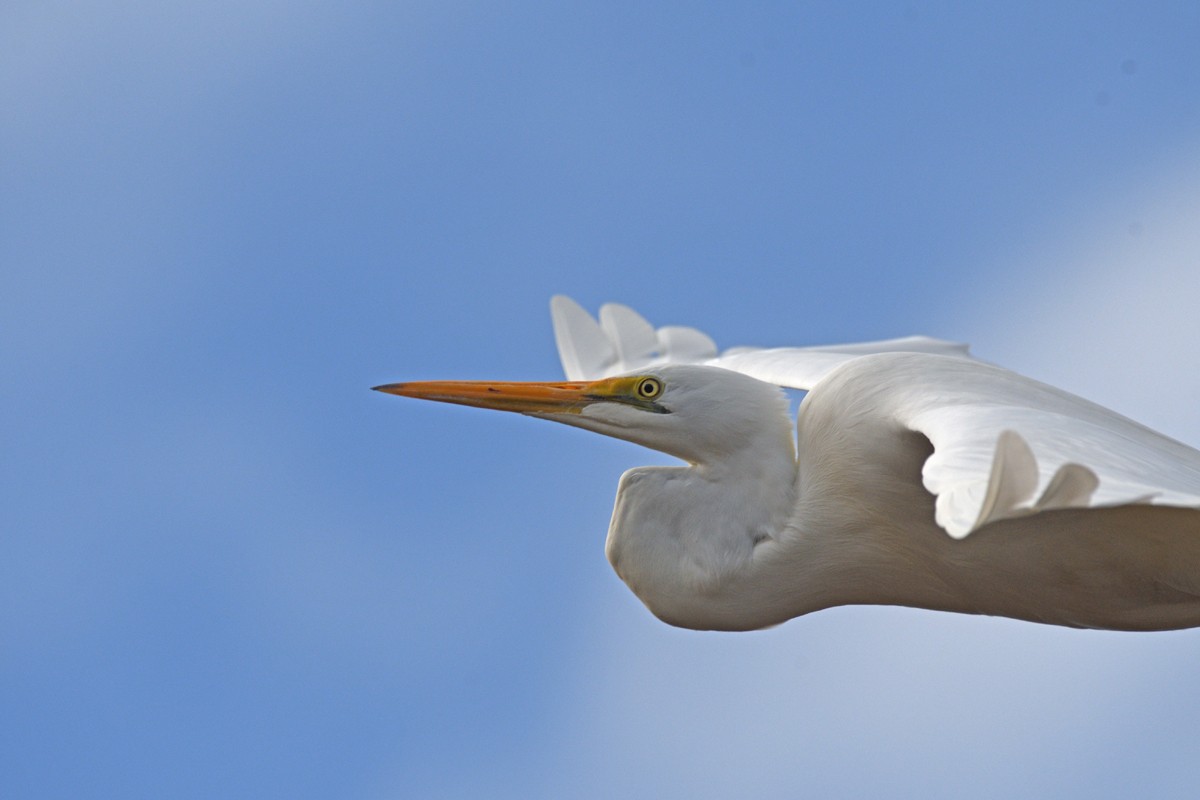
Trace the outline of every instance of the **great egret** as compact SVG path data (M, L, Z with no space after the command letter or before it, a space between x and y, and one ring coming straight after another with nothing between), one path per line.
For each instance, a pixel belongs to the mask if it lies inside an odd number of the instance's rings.
M443 381L399 383L375 388L392 394L525 413L628 440L679 457L689 466L632 468L620 480L605 551L615 571L654 614L672 625L699 629L744 630L769 626L818 609L847 604L887 604L991 615L1076 627L1157 631L1200 624L1200 452L1081 398L969 356L965 346L919 337L838 347L718 350L707 336L690 328L654 328L626 306L606 305L597 322L567 297L550 302L559 351L569 382L527 383ZM808 390L797 415L795 443L782 386Z

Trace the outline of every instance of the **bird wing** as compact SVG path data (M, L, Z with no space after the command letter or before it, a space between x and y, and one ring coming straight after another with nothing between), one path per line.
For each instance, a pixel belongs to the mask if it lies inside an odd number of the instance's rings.
M1059 389L970 357L966 346L924 337L809 348L735 348L720 354L711 339L693 328L654 328L628 307L614 305L602 307L599 324L568 297L553 298L552 311L560 354L569 380L591 380L668 363L695 363L730 369L776 385L812 390L824 380L857 382L857 393L869 391L877 399L873 411L926 436L935 448L922 469L923 486L936 497L936 522L951 535L959 539L993 521L1057 509L1139 504L1200 507L1200 453L1114 412Z
M559 295L551 299L551 312L559 355L568 380L594 380L666 364L698 364L716 366L749 374L764 381L799 389L810 389L823 377L838 366L864 355L888 352L917 352L969 358L967 345L918 336L873 342L812 347L764 348L736 347L720 353L714 341L701 331L689 327L669 326L656 329L628 306L612 303L602 306L597 320L570 298Z

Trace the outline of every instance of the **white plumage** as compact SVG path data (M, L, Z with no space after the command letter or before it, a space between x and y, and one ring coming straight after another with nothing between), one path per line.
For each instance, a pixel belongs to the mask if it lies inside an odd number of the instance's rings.
M654 328L631 309L613 303L602 308L597 322L569 298L555 297L550 306L567 385L440 382L393 384L380 389L402 395L518 411L630 440L682 458L689 466L634 469L622 476L606 548L615 570L654 613L672 624L695 628L746 629L770 625L820 608L851 603L881 603L1006 616L1072 626L1143 630L1200 626L1200 452L1076 396L970 357L966 346L922 337L814 348L736 348L720 354L709 336L688 327ZM807 390L793 432L780 386Z

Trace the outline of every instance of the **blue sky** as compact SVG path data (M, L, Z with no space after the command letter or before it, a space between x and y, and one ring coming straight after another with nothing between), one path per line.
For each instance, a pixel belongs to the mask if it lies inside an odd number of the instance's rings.
M518 417L407 402L367 391L372 384L416 378L557 378L546 300L553 294L632 304L656 323L698 325L724 346L806 344L922 333L973 342L976 353L1088 395L1195 445L1200 258L1200 12L1194 3L828 4L66 3L15 1L0 8L0 443L0 793L6 797L800 797L1188 796L1200 779L1198 635L1081 632L900 609L834 609L752 635L676 631L651 618L606 565L602 543L619 472L663 457L615 441Z

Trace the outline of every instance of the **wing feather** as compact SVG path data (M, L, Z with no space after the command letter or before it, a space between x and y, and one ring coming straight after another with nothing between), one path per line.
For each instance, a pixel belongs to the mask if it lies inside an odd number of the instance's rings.
M967 345L921 336L913 336L883 341L810 347L766 348L736 347L719 354L714 341L701 331L689 327L669 326L657 329L629 307L611 302L600 309L599 323L572 299L559 295L551 299L551 312L560 357L565 373L570 380L596 380L665 364L704 364L738 371L777 385L808 390L833 369L863 355L887 352L919 352L969 358Z
M551 299L551 313L557 346L566 378L573 381L596 379L619 364L617 350L609 336L585 310L572 300L563 296L557 296Z

